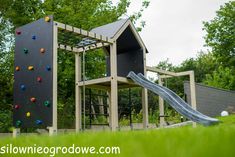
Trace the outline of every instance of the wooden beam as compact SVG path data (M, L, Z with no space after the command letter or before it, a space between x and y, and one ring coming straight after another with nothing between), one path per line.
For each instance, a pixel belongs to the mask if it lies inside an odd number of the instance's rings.
M118 82L120 82L130 84L136 85L136 83L135 83L130 79L128 79L124 77L117 77Z
M174 72L172 72L160 69L153 67L146 66L146 70L149 71L159 73L165 74L173 76L177 76L178 75Z
M69 46L70 45L58 44L58 48L64 50L74 53L78 53L78 51L79 53L78 48Z
M72 32L85 37L89 37L89 38L105 42L109 43L113 43L113 40L110 38L96 33L87 31L80 28L78 28L68 25L58 22L55 22L58 28L71 32Z
M68 46L70 45L59 44L58 47L60 49L66 50L74 53L82 53L84 50L84 48L86 52L87 51L92 50L104 47L111 45L107 43L97 43L95 44L91 44L93 45L86 46L82 48L80 47L81 48L74 47Z
M161 75L162 80L164 78L166 78L177 77L190 75L192 71L186 71L184 72L180 72L176 73L175 72L176 76L165 75Z
M104 47L111 45L108 43L97 43L95 44L89 45L84 47L86 51L92 50ZM78 52L83 52L83 48L78 48Z
M86 86L86 88L90 88L94 89L103 90L105 91L110 90L110 86L98 85L90 85Z
M177 76L184 76L189 75L193 72L194 73L193 71L185 71L183 72L179 72L178 71Z
M101 78L89 80L83 82L83 81L76 82L78 83L78 86L83 86L85 82L85 86L90 85L98 84L108 82L111 80L111 77L103 77L105 78Z

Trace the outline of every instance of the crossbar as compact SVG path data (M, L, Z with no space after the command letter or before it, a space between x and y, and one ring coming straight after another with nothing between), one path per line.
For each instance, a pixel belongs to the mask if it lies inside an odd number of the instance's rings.
M89 37L89 38L104 42L111 43L112 45L113 41L111 38L110 38L106 36L101 35L96 33L87 31L88 30L82 30L84 29L74 27L69 25L58 22L55 21L55 25L59 28L63 30L64 30L78 34L85 37Z

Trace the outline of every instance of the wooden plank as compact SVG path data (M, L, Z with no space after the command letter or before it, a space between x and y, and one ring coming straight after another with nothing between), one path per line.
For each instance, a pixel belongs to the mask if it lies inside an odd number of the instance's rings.
M160 69L153 67L146 66L146 70L149 71L159 73L165 74L173 76L177 76L178 75L174 72L172 72Z
M96 39L94 38L96 38L96 34L92 32L87 32L89 33L89 37Z
M161 75L161 78L166 78L177 77L191 75L189 74L193 71L186 71L184 72L180 72L176 73L175 72L176 76L165 75Z
M58 48L61 49L71 52L76 53L80 52L78 50L78 48L72 47L67 45L59 44L58 43Z
M130 79L128 79L124 77L120 77L118 76L117 78L118 82L126 83L129 84L136 85L136 83L135 83Z
M139 85L135 84L125 84L121 85L118 85L118 89L123 89L135 87L141 87Z
M105 77L103 78L94 79L90 80L84 81L85 82L85 86L90 85L102 83L108 82L112 79L109 77ZM78 84L78 86L83 86L83 81L79 81Z
M189 75L194 71L185 71L183 72L179 72L178 71L177 76L184 76Z
M80 48L72 47L68 45L58 44L58 48L61 49L71 52L76 53L82 53L84 50L85 47L86 52L87 51L92 50L108 46L109 45L111 44L105 43L96 43L98 44L94 44L87 46L84 47L84 48Z
M72 32L73 32L73 27L69 25L65 25L65 30Z
M110 86L98 85L90 85L86 86L86 88L90 88L95 89L102 90L106 91L110 89Z
M65 24L58 22L54 21L55 25L60 29L65 29Z
M94 44L87 46L84 47L86 50L87 51L100 48L105 47L111 45L108 43L103 43L99 42L101 43ZM82 52L83 50L83 48L79 48L78 51L78 52Z
M175 77L178 77L176 76L164 75L158 75L163 79Z

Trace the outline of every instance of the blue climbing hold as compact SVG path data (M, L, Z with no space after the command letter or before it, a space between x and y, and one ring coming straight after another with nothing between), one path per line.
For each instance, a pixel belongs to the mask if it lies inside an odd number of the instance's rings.
M23 92L26 88L26 86L22 84L20 87Z
M32 38L34 40L36 40L36 35L33 35Z
M42 120L36 120L36 124L39 125L43 124L42 123Z
M51 71L51 67L50 66L46 66L46 70L49 71Z

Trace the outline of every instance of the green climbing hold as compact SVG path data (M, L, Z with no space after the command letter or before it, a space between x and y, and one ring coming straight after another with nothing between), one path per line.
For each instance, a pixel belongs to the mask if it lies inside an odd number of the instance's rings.
M24 48L24 53L27 54L28 53L28 49Z
M16 126L21 126L22 122L19 120L16 121Z
M50 102L49 101L45 101L44 104L47 108L48 107L50 106Z

